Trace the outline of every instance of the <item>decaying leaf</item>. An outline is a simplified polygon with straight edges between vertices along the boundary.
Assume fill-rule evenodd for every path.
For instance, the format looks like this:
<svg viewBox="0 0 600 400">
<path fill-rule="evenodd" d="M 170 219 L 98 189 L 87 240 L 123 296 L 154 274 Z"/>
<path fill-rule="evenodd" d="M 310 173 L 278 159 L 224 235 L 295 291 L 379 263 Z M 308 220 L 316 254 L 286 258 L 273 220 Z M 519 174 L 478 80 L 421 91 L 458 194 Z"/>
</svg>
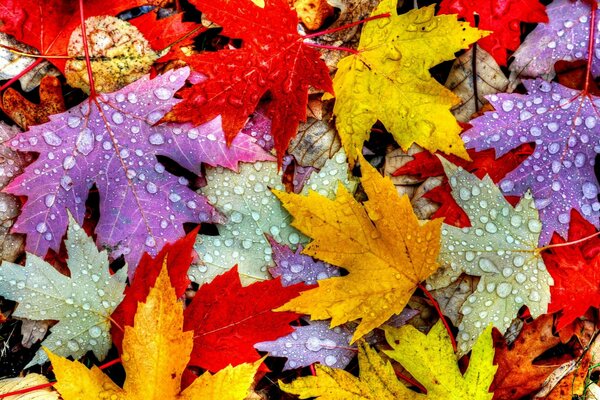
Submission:
<svg viewBox="0 0 600 400">
<path fill-rule="evenodd" d="M 293 155 L 297 162 L 302 166 L 307 166 L 321 169 L 327 160 L 331 158 L 337 153 L 341 146 L 340 140 L 337 135 L 329 114 L 325 114 L 321 120 L 309 116 L 308 121 L 299 125 L 297 136 L 291 140 L 288 150 L 289 154 Z"/>
<path fill-rule="evenodd" d="M 31 373 L 23 377 L 9 378 L 0 380 L 0 395 L 2 395 L 48 383 L 48 379 L 42 375 L 34 373 Z M 18 395 L 3 397 L 6 400 L 57 400 L 60 398 L 57 392 L 54 391 L 50 388 L 45 388 Z"/>
<path fill-rule="evenodd" d="M 473 114 L 479 111 L 483 105 L 488 103 L 484 96 L 505 91 L 508 85 L 508 80 L 494 59 L 483 48 L 477 48 L 476 52 L 475 73 L 475 79 L 473 70 L 474 66 L 473 59 L 473 52 L 475 47 L 473 47 L 457 58 L 453 65 L 445 84 L 452 92 L 460 98 L 462 103 L 452 108 L 452 112 L 458 121 L 463 122 L 468 122 Z"/>
<path fill-rule="evenodd" d="M 26 130 L 33 125 L 37 125 L 48 122 L 51 115 L 57 114 L 66 111 L 60 80 L 53 76 L 48 75 L 41 80 L 39 92 L 40 100 L 40 104 L 35 104 L 28 100 L 16 90 L 9 88 L 2 94 L 2 100 L 0 107 L 7 115 L 11 119 L 22 128 Z"/>
<path fill-rule="evenodd" d="M 140 78 L 149 72 L 150 68 L 158 56 L 147 41 L 135 26 L 118 18 L 110 16 L 99 16 L 86 19 L 85 26 L 91 66 L 94 82 L 94 87 L 97 92 L 112 92 L 122 88 Z M 90 93 L 90 86 L 81 29 L 80 27 L 73 31 L 68 48 L 68 53 L 72 58 L 67 61 L 65 69 L 65 75 L 69 84 L 74 87 L 81 88 L 85 93 Z"/>
<path fill-rule="evenodd" d="M 191 385 L 182 391 L 180 387 L 182 375 L 188 362 L 193 344 L 193 332 L 183 330 L 183 313 L 182 304 L 178 301 L 168 275 L 166 266 L 164 264 L 155 285 L 150 291 L 145 303 L 140 303 L 135 316 L 133 328 L 126 325 L 121 358 L 127 377 L 122 389 L 118 386 L 95 365 L 91 370 L 77 361 L 70 361 L 47 351 L 57 378 L 56 388 L 60 393 L 64 400 L 98 399 L 145 400 L 164 400 L 169 399 L 244 400 L 251 384 L 262 359 L 253 364 L 244 364 L 234 367 L 228 366 L 212 376 L 208 371 L 193 381 Z"/>
<path fill-rule="evenodd" d="M 331 327 L 358 319 L 362 319 L 353 337 L 355 341 L 383 323 L 393 315 L 401 312 L 419 283 L 430 276 L 438 267 L 436 260 L 439 249 L 440 219 L 420 224 L 413 212 L 407 196 L 399 197 L 389 178 L 384 178 L 363 159 L 361 159 L 362 185 L 369 199 L 363 204 L 358 203 L 342 184 L 338 184 L 336 199 L 330 199 L 311 190 L 306 196 L 273 191 L 294 218 L 292 225 L 314 240 L 302 252 L 347 270 L 349 275 L 325 279 L 318 282 L 319 287 L 304 292 L 277 310 L 282 311 L 294 311 L 309 314 L 312 319 L 332 319 Z"/>
<path fill-rule="evenodd" d="M 27 54 L 39 54 L 36 50 L 29 46 L 20 43 L 11 36 L 4 33 L 0 33 L 0 80 L 11 79 L 18 75 L 36 61 L 36 58 L 14 53 L 4 46 L 12 48 Z M 42 78 L 47 75 L 57 76 L 59 73 L 49 62 L 45 61 L 20 77 L 19 81 L 24 92 L 29 92 L 39 85 Z"/>
</svg>

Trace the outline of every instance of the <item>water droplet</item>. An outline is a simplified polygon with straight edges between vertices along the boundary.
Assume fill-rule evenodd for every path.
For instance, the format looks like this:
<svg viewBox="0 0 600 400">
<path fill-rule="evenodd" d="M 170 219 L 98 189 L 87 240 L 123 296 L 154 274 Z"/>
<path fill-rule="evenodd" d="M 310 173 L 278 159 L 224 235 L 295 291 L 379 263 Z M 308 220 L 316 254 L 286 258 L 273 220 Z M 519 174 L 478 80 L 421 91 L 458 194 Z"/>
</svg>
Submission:
<svg viewBox="0 0 600 400">
<path fill-rule="evenodd" d="M 337 362 L 337 358 L 336 357 L 332 355 L 327 355 L 329 356 L 326 356 L 324 361 L 327 366 L 332 366 Z"/>
<path fill-rule="evenodd" d="M 153 133 L 149 138 L 149 142 L 154 145 L 161 145 L 165 142 L 164 137 L 161 133 Z"/>
<path fill-rule="evenodd" d="M 74 352 L 78 351 L 80 347 L 79 348 L 79 344 L 75 341 L 73 340 L 69 340 L 67 343 L 67 345 L 68 349 Z"/>
<path fill-rule="evenodd" d="M 238 211 L 234 211 L 231 216 L 230 219 L 232 222 L 237 223 L 241 223 L 243 219 L 243 215 L 239 212 Z"/>
<path fill-rule="evenodd" d="M 76 147 L 79 152 L 84 155 L 88 155 L 93 150 L 94 146 L 94 138 L 93 133 L 90 129 L 86 128 L 79 132 L 78 136 L 76 140 Z"/>
<path fill-rule="evenodd" d="M 596 199 L 598 195 L 598 188 L 595 183 L 589 182 L 585 182 L 582 186 L 583 196 L 587 199 Z"/>
<path fill-rule="evenodd" d="M 506 112 L 510 112 L 514 107 L 514 102 L 510 100 L 505 100 L 502 104 L 502 109 Z"/>
<path fill-rule="evenodd" d="M 154 237 L 152 236 L 147 236 L 146 240 L 145 241 L 146 246 L 151 247 L 155 247 L 156 245 L 156 241 Z"/>
<path fill-rule="evenodd" d="M 171 92 L 169 89 L 162 87 L 161 87 L 154 90 L 154 94 L 158 99 L 163 100 L 168 100 L 171 96 Z"/>
<path fill-rule="evenodd" d="M 112 121 L 116 124 L 121 124 L 124 122 L 124 118 L 122 114 L 118 112 L 114 112 L 111 117 Z"/>
<path fill-rule="evenodd" d="M 73 185 L 73 182 L 71 177 L 67 175 L 65 175 L 61 177 L 60 184 L 62 188 L 66 191 L 70 191 Z"/>
<path fill-rule="evenodd" d="M 66 156 L 63 161 L 63 167 L 65 170 L 69 170 L 73 168 L 76 164 L 76 160 L 74 156 L 70 155 L 68 156 Z"/>
<path fill-rule="evenodd" d="M 47 226 L 45 222 L 40 222 L 42 223 L 38 223 L 36 227 L 36 231 L 40 233 L 45 233 L 47 230 Z"/>
<path fill-rule="evenodd" d="M 468 201 L 471 197 L 471 193 L 469 189 L 462 187 L 459 191 L 459 196 L 461 200 Z"/>
<path fill-rule="evenodd" d="M 42 133 L 42 134 L 44 141 L 49 145 L 56 147 L 62 144 L 62 139 L 52 131 L 46 131 Z"/>
<path fill-rule="evenodd" d="M 102 332 L 101 328 L 100 328 L 97 326 L 92 326 L 88 331 L 89 335 L 94 338 L 97 338 L 101 336 Z"/>
<path fill-rule="evenodd" d="M 496 225 L 492 222 L 488 222 L 485 226 L 485 230 L 489 233 L 496 233 L 497 231 L 498 230 Z"/>
<path fill-rule="evenodd" d="M 181 196 L 178 194 L 174 192 L 173 192 L 168 195 L 170 201 L 175 203 L 181 200 Z"/>
<path fill-rule="evenodd" d="M 528 229 L 533 233 L 537 233 L 541 232 L 542 226 L 541 222 L 538 220 L 532 219 L 528 221 Z"/>
<path fill-rule="evenodd" d="M 494 263 L 490 260 L 486 258 L 480 258 L 480 259 L 478 263 L 480 268 L 485 272 L 495 273 L 499 273 L 500 272 Z"/>
<path fill-rule="evenodd" d="M 45 196 L 44 202 L 46 206 L 47 207 L 49 208 L 53 206 L 55 201 L 56 196 L 53 194 L 49 194 Z"/>
<path fill-rule="evenodd" d="M 157 193 L 158 189 L 158 188 L 155 183 L 149 182 L 148 182 L 146 186 L 146 190 L 151 194 L 153 194 Z"/>
</svg>

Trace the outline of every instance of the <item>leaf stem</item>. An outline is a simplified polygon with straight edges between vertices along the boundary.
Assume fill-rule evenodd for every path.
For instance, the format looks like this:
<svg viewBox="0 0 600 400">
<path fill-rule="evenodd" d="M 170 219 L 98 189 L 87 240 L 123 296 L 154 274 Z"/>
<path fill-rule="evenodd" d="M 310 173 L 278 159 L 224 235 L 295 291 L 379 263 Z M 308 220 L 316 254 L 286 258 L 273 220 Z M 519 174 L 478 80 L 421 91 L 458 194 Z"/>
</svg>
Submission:
<svg viewBox="0 0 600 400">
<path fill-rule="evenodd" d="M 156 52 L 157 54 L 161 53 L 166 50 L 178 43 L 184 40 L 204 28 L 203 26 L 198 26 L 192 30 L 168 45 L 164 48 Z"/>
<path fill-rule="evenodd" d="M 82 35 L 82 40 L 84 48 L 85 57 L 88 76 L 90 88 L 90 98 L 96 98 L 97 94 L 95 88 L 89 52 L 87 38 L 85 23 L 84 8 L 83 0 L 79 0 L 80 21 L 81 25 Z"/>
<path fill-rule="evenodd" d="M 0 87 L 0 92 L 4 91 L 7 88 L 37 66 L 43 62 L 44 60 L 43 58 L 39 58 L 34 62 L 24 69 L 18 74 L 12 78 L 10 80 Z"/>
<path fill-rule="evenodd" d="M 31 58 L 50 59 L 69 59 L 73 57 L 69 56 L 49 55 L 37 54 L 33 54 L 18 50 L 18 49 L 6 45 L 0 44 L 0 48 L 6 49 L 8 51 L 14 54 L 22 56 Z"/>
<path fill-rule="evenodd" d="M 343 47 L 332 46 L 319 44 L 310 42 L 306 42 L 305 44 L 311 47 L 333 50 L 345 51 L 354 54 L 358 54 L 360 53 L 356 50 L 351 48 Z"/>
<path fill-rule="evenodd" d="M 590 82 L 591 69 L 593 61 L 593 53 L 595 45 L 596 22 L 596 12 L 598 8 L 597 0 L 593 0 L 595 1 L 589 2 L 591 9 L 590 24 L 589 28 L 590 32 L 588 47 L 588 56 L 585 81 L 583 93 L 588 94 Z"/>
<path fill-rule="evenodd" d="M 416 387 L 423 393 L 427 393 L 427 391 L 425 387 L 421 384 L 415 380 L 408 376 L 401 373 L 402 372 L 395 371 L 396 376 L 401 379 Z"/>
<path fill-rule="evenodd" d="M 430 301 L 437 312 L 443 324 L 446 329 L 449 336 L 455 353 L 457 352 L 457 346 L 456 341 L 452 332 L 442 312 L 438 302 L 433 297 L 429 291 L 427 290 L 423 284 L 419 283 L 417 286 L 421 289 Z"/>
<path fill-rule="evenodd" d="M 545 250 L 560 247 L 564 247 L 581 243 L 588 240 L 600 235 L 600 230 L 599 232 L 595 232 L 595 233 L 588 236 L 574 241 L 547 245 L 539 248 L 536 251 L 541 252 Z"/>
<path fill-rule="evenodd" d="M 369 21 L 383 18 L 387 18 L 392 15 L 389 13 L 386 13 L 373 16 L 357 21 L 339 27 L 318 32 L 306 35 L 302 37 L 303 39 L 317 37 L 333 33 L 342 30 L 347 29 L 354 26 L 365 23 Z"/>
</svg>

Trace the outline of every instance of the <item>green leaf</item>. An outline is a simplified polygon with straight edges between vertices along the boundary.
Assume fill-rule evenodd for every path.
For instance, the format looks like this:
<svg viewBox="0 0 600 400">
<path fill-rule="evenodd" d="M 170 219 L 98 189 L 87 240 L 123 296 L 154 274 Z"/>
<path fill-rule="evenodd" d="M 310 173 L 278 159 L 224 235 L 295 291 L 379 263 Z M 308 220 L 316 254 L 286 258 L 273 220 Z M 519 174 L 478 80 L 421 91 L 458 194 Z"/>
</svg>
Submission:
<svg viewBox="0 0 600 400">
<path fill-rule="evenodd" d="M 91 349 L 99 360 L 103 360 L 112 345 L 110 333 L 110 315 L 123 298 L 127 267 L 123 268 L 117 273 L 111 276 L 109 270 L 109 263 L 106 251 L 99 252 L 93 241 L 69 214 L 69 225 L 67 235 L 66 246 L 69 258 L 67 263 L 71 277 L 61 274 L 52 266 L 39 257 L 28 253 L 25 267 L 4 261 L 0 269 L 0 295 L 19 303 L 13 316 L 35 320 L 55 320 L 59 322 L 51 328 L 51 333 L 41 344 L 56 354 L 66 357 L 71 356 L 77 360 Z M 36 364 L 41 364 L 48 360 L 44 351 L 40 350 L 26 368 Z"/>
<path fill-rule="evenodd" d="M 537 248 L 542 226 L 531 193 L 527 192 L 515 208 L 510 205 L 488 176 L 481 180 L 441 158 L 452 189 L 452 196 L 469 217 L 472 228 L 458 228 L 444 224 L 442 231 L 442 249 L 438 259 L 445 267 L 428 279 L 428 289 L 435 289 L 447 286 L 462 273 L 481 277 L 475 292 L 468 297 L 460 310 L 464 317 L 459 327 L 458 340 L 459 352 L 463 354 L 469 351 L 477 338 L 490 323 L 504 333 L 523 305 L 527 305 L 533 318 L 546 313 L 550 297 L 550 286 L 554 283 Z"/>
<path fill-rule="evenodd" d="M 433 400 L 492 400 L 493 394 L 488 392 L 498 366 L 493 366 L 494 352 L 491 333 L 491 325 L 486 327 L 474 346 L 469 362 L 469 367 L 463 376 L 460 370 L 448 334 L 442 323 L 438 321 L 426 336 L 411 325 L 406 325 L 400 328 L 385 326 L 386 339 L 393 349 L 384 351 L 387 355 L 397 361 L 418 381 L 427 389 L 426 399 Z"/>
<path fill-rule="evenodd" d="M 304 244 L 308 241 L 304 235 L 290 225 L 291 217 L 281 206 L 280 202 L 269 189 L 285 190 L 281 180 L 281 174 L 277 170 L 277 164 L 273 162 L 259 162 L 252 164 L 242 163 L 238 173 L 222 168 L 207 168 L 206 177 L 208 185 L 199 190 L 228 220 L 227 224 L 218 226 L 219 236 L 199 236 L 196 246 L 204 264 L 192 266 L 189 273 L 192 280 L 200 284 L 209 282 L 216 276 L 225 272 L 237 264 L 243 285 L 271 278 L 266 268 L 273 264 L 270 246 L 265 236 L 267 234 L 275 238 L 277 242 L 292 246 Z M 356 182 L 348 178 L 348 167 L 345 153 L 340 149 L 325 165 L 318 173 L 313 173 L 304 188 L 303 193 L 307 193 L 309 189 L 334 199 L 338 179 L 352 192 L 356 189 Z"/>
</svg>

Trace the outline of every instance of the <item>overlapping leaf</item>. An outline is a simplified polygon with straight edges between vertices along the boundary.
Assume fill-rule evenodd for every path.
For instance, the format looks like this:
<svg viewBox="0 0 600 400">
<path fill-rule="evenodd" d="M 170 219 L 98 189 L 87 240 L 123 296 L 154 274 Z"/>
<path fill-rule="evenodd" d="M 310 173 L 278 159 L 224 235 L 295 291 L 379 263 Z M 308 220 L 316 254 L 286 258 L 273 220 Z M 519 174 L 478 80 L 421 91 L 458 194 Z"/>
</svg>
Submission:
<svg viewBox="0 0 600 400">
<path fill-rule="evenodd" d="M 193 344 L 193 332 L 183 331 L 183 311 L 170 282 L 166 268 L 164 265 L 145 302 L 139 304 L 133 327 L 126 327 L 121 358 L 127 377 L 122 389 L 114 383 L 95 366 L 90 370 L 77 361 L 71 361 L 48 352 L 57 380 L 55 387 L 59 392 L 64 400 L 79 400 L 83 398 L 98 399 L 107 398 L 129 400 L 143 399 L 148 400 L 180 399 L 241 400 L 245 398 L 261 360 L 254 364 L 245 364 L 235 367 L 228 366 L 214 375 L 207 372 L 193 381 L 191 385 L 182 391 L 180 387 L 181 379 L 191 353 Z"/>
<path fill-rule="evenodd" d="M 362 158 L 361 168 L 362 174 L 361 183 L 369 199 L 361 206 L 340 183 L 334 201 L 312 191 L 306 196 L 273 191 L 294 218 L 293 225 L 314 240 L 304 249 L 304 253 L 348 270 L 348 276 L 334 277 L 319 281 L 319 287 L 305 292 L 278 310 L 283 311 L 294 311 L 310 314 L 312 319 L 325 319 L 332 318 L 331 325 L 335 326 L 358 319 L 362 319 L 353 337 L 353 342 L 382 324 L 394 314 L 401 312 L 419 283 L 431 275 L 438 267 L 436 260 L 439 249 L 439 238 L 440 220 L 429 221 L 421 225 L 414 214 L 407 196 L 400 198 L 389 178 L 384 178 Z"/>
<path fill-rule="evenodd" d="M 189 73 L 188 68 L 168 72 L 152 80 L 145 77 L 119 91 L 91 98 L 66 112 L 52 117 L 51 122 L 36 126 L 14 138 L 10 143 L 15 149 L 40 153 L 40 157 L 7 187 L 7 192 L 28 197 L 15 227 L 16 231 L 27 234 L 27 250 L 42 257 L 50 248 L 57 251 L 67 223 L 67 209 L 71 211 L 77 222 L 82 223 L 89 189 L 95 184 L 100 194 L 100 218 L 95 231 L 99 245 L 109 248 L 112 258 L 123 254 L 129 265 L 136 266 L 143 252 L 155 254 L 168 242 L 175 240 L 184 235 L 183 222 L 196 222 L 221 221 L 220 217 L 204 198 L 187 188 L 187 180 L 170 174 L 157 159 L 157 155 L 166 156 L 193 172 L 199 173 L 202 161 L 234 168 L 239 160 L 271 159 L 271 156 L 258 147 L 250 137 L 240 137 L 228 148 L 225 142 L 218 118 L 200 127 L 168 125 L 152 126 L 178 101 L 173 98 L 174 92 L 183 85 Z"/>
<path fill-rule="evenodd" d="M 536 146 L 532 155 L 500 182 L 500 187 L 506 195 L 520 195 L 531 189 L 543 226 L 540 237 L 540 244 L 546 244 L 554 231 L 565 237 L 572 207 L 580 212 L 587 220 L 596 225 L 600 216 L 600 203 L 597 198 L 599 190 L 593 167 L 596 154 L 600 151 L 598 147 L 598 116 L 597 111 L 600 101 L 597 97 L 556 84 L 539 80 L 523 82 L 529 94 L 500 94 L 491 96 L 490 101 L 496 110 L 471 121 L 473 128 L 462 134 L 467 146 L 478 149 L 494 148 L 499 157 L 525 142 L 534 142 Z"/>
<path fill-rule="evenodd" d="M 290 140 L 296 133 L 299 121 L 306 121 L 307 94 L 309 86 L 332 93 L 333 89 L 327 68 L 318 51 L 305 43 L 297 31 L 298 17 L 286 2 L 278 0 L 266 0 L 264 7 L 260 7 L 247 0 L 238 1 L 216 0 L 191 0 L 190 3 L 197 7 L 208 19 L 223 26 L 223 34 L 232 37 L 242 39 L 243 43 L 240 49 L 207 52 L 184 58 L 194 71 L 204 75 L 203 79 L 195 80 L 193 86 L 180 92 L 184 101 L 174 108 L 168 119 L 179 121 L 191 121 L 197 124 L 205 123 L 221 115 L 226 136 L 229 142 L 237 135 L 263 95 L 269 90 L 271 98 L 267 106 L 267 114 L 272 118 L 275 146 L 280 164 Z"/>
<path fill-rule="evenodd" d="M 469 158 L 458 135 L 461 129 L 450 111 L 451 106 L 459 104 L 460 100 L 447 89 L 434 80 L 429 73 L 429 69 L 443 61 L 454 59 L 454 52 L 464 48 L 486 34 L 457 21 L 454 16 L 434 16 L 433 6 L 423 8 L 401 15 L 396 12 L 397 0 L 383 0 L 371 15 L 390 13 L 391 17 L 366 23 L 362 32 L 357 54 L 346 57 L 339 62 L 334 84 L 337 99 L 335 105 L 336 125 L 350 161 L 355 160 L 370 132 L 371 128 L 379 119 L 403 149 L 408 149 L 413 142 L 433 152 L 438 150 L 465 158 Z"/>
<path fill-rule="evenodd" d="M 88 351 L 92 350 L 98 359 L 103 359 L 112 345 L 110 333 L 110 315 L 123 298 L 125 283 L 126 268 L 117 274 L 111 276 L 108 266 L 108 257 L 106 251 L 99 252 L 92 240 L 70 216 L 69 227 L 66 245 L 69 256 L 68 263 L 70 277 L 61 274 L 54 267 L 32 254 L 28 254 L 25 267 L 10 263 L 4 262 L 0 268 L 0 295 L 20 303 L 12 316 L 37 320 L 55 320 L 59 322 L 51 328 L 51 334 L 41 343 L 47 348 L 64 357 L 71 356 L 76 359 L 82 356 Z M 40 350 L 29 364 L 29 366 L 47 361 L 46 354 Z"/>
<path fill-rule="evenodd" d="M 542 227 L 531 194 L 527 192 L 514 209 L 505 199 L 488 176 L 481 180 L 444 160 L 445 167 L 454 199 L 468 215 L 471 222 L 471 228 L 458 228 L 445 224 L 442 229 L 442 245 L 439 261 L 447 266 L 427 282 L 434 288 L 445 287 L 462 273 L 481 277 L 477 289 L 459 309 L 464 316 L 459 327 L 458 340 L 459 350 L 463 354 L 469 351 L 479 336 L 490 323 L 504 333 L 523 305 L 527 305 L 532 316 L 537 317 L 547 312 L 550 295 L 550 286 L 553 282 L 537 249 L 538 240 Z"/>
</svg>

